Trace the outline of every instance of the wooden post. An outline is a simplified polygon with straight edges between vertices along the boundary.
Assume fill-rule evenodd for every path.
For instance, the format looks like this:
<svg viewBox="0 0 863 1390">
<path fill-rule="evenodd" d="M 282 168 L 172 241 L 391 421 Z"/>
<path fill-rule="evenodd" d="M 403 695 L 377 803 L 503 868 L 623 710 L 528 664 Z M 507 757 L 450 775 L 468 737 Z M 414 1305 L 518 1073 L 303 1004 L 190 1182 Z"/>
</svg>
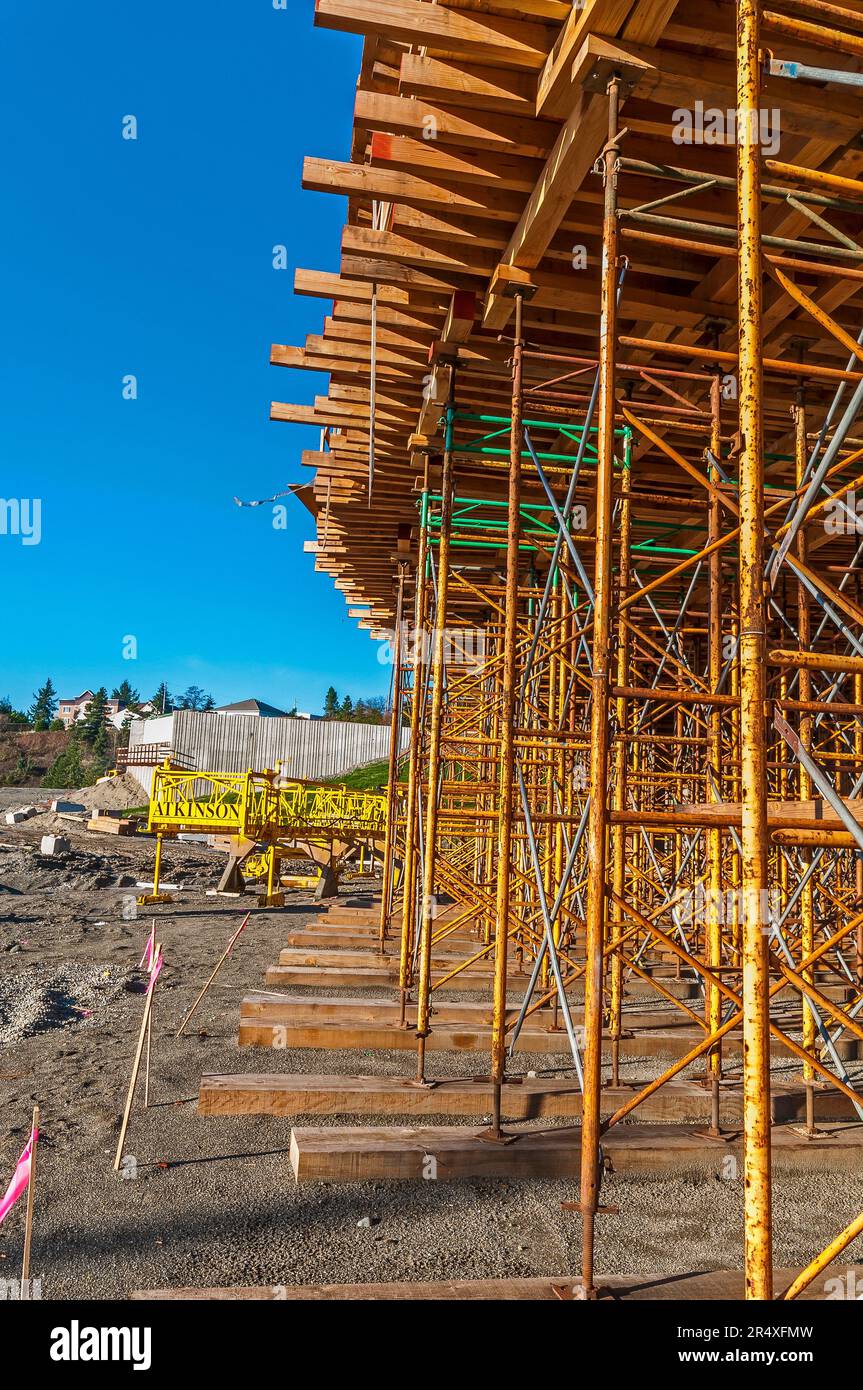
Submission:
<svg viewBox="0 0 863 1390">
<path fill-rule="evenodd" d="M 129 1123 L 134 1095 L 138 1078 L 155 988 L 155 980 L 151 979 L 147 993 L 144 1014 L 141 1025 L 124 1112 L 113 1168 L 115 1172 L 119 1170 Z M 161 947 L 158 943 L 155 948 L 154 964 L 158 957 Z"/>
<path fill-rule="evenodd" d="M 33 1111 L 31 1134 L 32 1143 L 30 1159 L 30 1169 L 27 1196 L 23 1257 L 19 1299 L 24 1300 L 29 1299 L 29 1283 L 34 1204 L 34 1195 L 36 1171 L 36 1155 L 38 1140 L 38 1129 L 40 1121 L 40 1110 L 37 1104 Z"/>
<path fill-rule="evenodd" d="M 242 922 L 230 939 L 223 953 L 212 972 L 177 1031 L 176 1036 L 179 1037 L 183 1034 L 188 1023 L 191 1019 L 230 953 L 236 941 L 248 922 L 251 913 L 247 912 Z"/>
</svg>

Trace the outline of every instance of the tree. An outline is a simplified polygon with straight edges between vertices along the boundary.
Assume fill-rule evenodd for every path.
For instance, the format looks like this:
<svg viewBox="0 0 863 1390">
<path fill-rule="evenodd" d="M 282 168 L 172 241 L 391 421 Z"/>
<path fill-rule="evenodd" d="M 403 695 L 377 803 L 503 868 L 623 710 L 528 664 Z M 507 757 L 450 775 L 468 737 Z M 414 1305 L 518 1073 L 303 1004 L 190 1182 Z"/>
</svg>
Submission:
<svg viewBox="0 0 863 1390">
<path fill-rule="evenodd" d="M 325 696 L 323 713 L 325 718 L 336 718 L 339 714 L 339 705 L 337 693 L 334 687 L 330 686 L 327 690 Z"/>
<path fill-rule="evenodd" d="M 170 694 L 167 683 L 168 682 L 162 681 L 156 691 L 151 700 L 153 707 L 153 712 L 151 717 L 158 717 L 164 714 L 170 713 L 174 708 L 174 697 Z"/>
<path fill-rule="evenodd" d="M 42 779 L 42 785 L 51 788 L 76 788 L 85 784 L 87 777 L 82 760 L 81 740 L 78 725 L 73 725 L 69 740 L 66 746 L 58 755 Z"/>
<path fill-rule="evenodd" d="M 121 684 L 113 689 L 111 698 L 117 700 L 122 704 L 128 706 L 137 705 L 140 701 L 139 692 L 132 687 L 128 680 L 124 679 Z"/>
<path fill-rule="evenodd" d="M 351 719 L 353 712 L 353 703 L 350 696 L 346 695 L 343 700 L 339 710 L 339 718 L 343 720 L 347 720 Z"/>
<path fill-rule="evenodd" d="M 207 706 L 207 701 L 209 698 L 199 686 L 195 685 L 191 685 L 187 689 L 179 701 L 179 708 L 193 710 L 204 710 Z M 208 708 L 213 708 L 211 704 Z"/>
<path fill-rule="evenodd" d="M 58 706 L 57 693 L 49 676 L 43 686 L 35 692 L 33 704 L 29 712 L 34 730 L 38 732 L 48 729 L 54 717 Z"/>
<path fill-rule="evenodd" d="M 202 708 L 204 712 L 209 712 L 215 709 L 215 702 L 212 695 L 208 694 Z"/>
<path fill-rule="evenodd" d="M 29 728 L 30 722 L 28 715 L 21 711 L 14 709 L 8 696 L 0 698 L 0 726 L 25 728 Z"/>
<path fill-rule="evenodd" d="M 107 728 L 104 721 L 96 734 L 92 744 L 93 763 L 91 764 L 90 771 L 91 776 L 101 776 L 107 771 L 111 760 L 111 746 Z"/>
<path fill-rule="evenodd" d="M 84 741 L 95 750 L 98 737 L 105 734 L 108 695 L 106 687 L 102 686 L 97 690 L 92 700 L 87 703 L 81 723 L 81 735 Z"/>
</svg>

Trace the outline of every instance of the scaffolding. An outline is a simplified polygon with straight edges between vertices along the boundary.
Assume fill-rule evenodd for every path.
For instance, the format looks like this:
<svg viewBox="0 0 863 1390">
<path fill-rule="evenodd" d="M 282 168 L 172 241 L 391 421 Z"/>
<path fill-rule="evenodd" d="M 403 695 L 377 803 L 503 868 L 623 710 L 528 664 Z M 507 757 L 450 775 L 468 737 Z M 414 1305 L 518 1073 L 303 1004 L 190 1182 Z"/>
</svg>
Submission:
<svg viewBox="0 0 863 1390">
<path fill-rule="evenodd" d="M 580 1090 L 581 1294 L 596 1295 L 604 1144 L 669 1082 L 694 1077 L 707 1098 L 706 1144 L 731 1143 L 721 1107 L 736 1091 L 742 1132 L 746 1297 L 796 1297 L 861 1231 L 856 1220 L 786 1288 L 774 1287 L 771 1201 L 776 1057 L 793 1060 L 803 1108 L 800 1144 L 816 1143 L 824 1095 L 838 1096 L 849 1121 L 863 1120 L 863 1098 L 847 1065 L 863 1040 L 863 546 L 858 490 L 863 486 L 863 325 L 859 305 L 862 117 L 848 88 L 863 84 L 863 11 L 790 0 L 779 15 L 750 0 L 718 6 L 712 31 L 694 4 L 523 4 L 518 20 L 509 6 L 318 0 L 317 22 L 365 33 L 352 164 L 307 162 L 306 185 L 350 193 L 340 277 L 298 272 L 297 289 L 335 299 L 325 335 L 272 360 L 331 372 L 330 392 L 313 407 L 325 441 L 316 454 L 317 567 L 331 574 L 371 633 L 391 641 L 394 715 L 378 949 L 397 958 L 401 1023 L 416 1032 L 416 1083 L 425 1084 L 436 1001 L 460 974 L 484 968 L 490 1002 L 488 1143 L 511 1141 L 500 1101 L 528 1021 L 554 1030 Z M 647 1034 L 645 997 L 677 1022 L 675 1057 L 635 1085 L 626 1060 Z M 675 140 L 679 112 L 695 119 L 699 102 L 735 125 L 718 140 Z M 275 417 L 309 420 L 300 407 L 276 406 Z M 411 728 L 407 753 L 396 751 L 402 725 Z"/>
</svg>

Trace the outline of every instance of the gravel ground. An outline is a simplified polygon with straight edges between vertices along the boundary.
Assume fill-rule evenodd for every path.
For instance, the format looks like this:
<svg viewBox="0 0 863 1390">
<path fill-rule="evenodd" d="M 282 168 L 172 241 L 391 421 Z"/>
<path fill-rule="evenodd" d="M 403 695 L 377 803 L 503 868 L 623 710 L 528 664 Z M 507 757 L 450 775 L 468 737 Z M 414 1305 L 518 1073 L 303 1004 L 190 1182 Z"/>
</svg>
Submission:
<svg viewBox="0 0 863 1390">
<path fill-rule="evenodd" d="M 122 1297 L 135 1288 L 559 1275 L 579 1268 L 580 1219 L 560 1206 L 579 1197 L 572 1182 L 380 1183 L 294 1186 L 288 1160 L 291 1121 L 266 1117 L 202 1118 L 195 1109 L 202 1072 L 277 1071 L 410 1074 L 413 1053 L 239 1050 L 236 1039 L 241 994 L 259 988 L 291 929 L 312 922 L 320 911 L 307 893 L 291 892 L 283 912 L 256 912 L 196 1019 L 197 1032 L 178 1040 L 173 1033 L 250 902 L 207 898 L 222 859 L 200 845 L 168 845 L 164 878 L 184 885 L 175 902 L 128 919 L 128 878 L 151 876 L 153 842 L 109 841 L 75 831 L 72 859 L 59 869 L 40 863 L 38 819 L 1 835 L 0 882 L 17 891 L 0 894 L 0 1040 L 11 1027 L 14 1040 L 0 1042 L 0 1186 L 25 1144 L 33 1103 L 42 1107 L 33 1265 L 47 1298 Z M 607 1176 L 601 1199 L 621 1212 L 598 1218 L 599 1273 L 660 1273 L 741 1265 L 742 1181 L 684 1174 L 660 1178 Z M 802 1264 L 863 1207 L 863 1176 L 780 1175 L 775 1183 L 776 1264 Z M 152 1108 L 134 1110 L 127 1146 L 126 1178 L 111 1168 L 142 1008 L 136 969 L 153 915 L 166 959 L 155 1010 Z M 23 1222 L 18 1208 L 0 1229 L 0 1278 L 19 1272 Z M 432 1052 L 430 1075 L 467 1075 L 483 1070 L 479 1057 Z M 517 1070 L 566 1068 L 565 1057 L 518 1055 Z M 628 1061 L 629 1076 L 644 1078 L 662 1064 L 655 1058 Z"/>
</svg>

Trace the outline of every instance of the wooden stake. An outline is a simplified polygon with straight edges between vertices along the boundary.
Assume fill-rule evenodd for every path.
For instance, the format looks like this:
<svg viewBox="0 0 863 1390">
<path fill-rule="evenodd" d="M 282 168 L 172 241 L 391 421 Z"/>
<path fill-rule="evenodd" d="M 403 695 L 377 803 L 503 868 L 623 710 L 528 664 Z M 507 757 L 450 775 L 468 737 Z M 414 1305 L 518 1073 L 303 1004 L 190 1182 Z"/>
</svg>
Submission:
<svg viewBox="0 0 863 1390">
<path fill-rule="evenodd" d="M 147 1018 L 144 1076 L 144 1109 L 148 1108 L 150 1103 L 150 1075 L 152 1032 L 154 1005 L 151 991 L 150 1006 Z"/>
<path fill-rule="evenodd" d="M 113 1168 L 114 1172 L 119 1171 L 136 1087 L 155 990 L 155 982 L 151 981 L 146 997 L 145 1009 L 141 1025 L 127 1098 Z M 160 944 L 155 944 L 153 960 L 154 964 L 161 948 Z"/>
<path fill-rule="evenodd" d="M 153 1001 L 151 1001 L 150 1009 L 147 1021 L 144 1095 L 144 1108 L 148 1108 L 150 1101 L 150 1074 L 151 1052 L 153 1009 Z M 150 960 L 151 968 L 155 958 L 155 918 L 152 918 L 150 941 Z"/>
<path fill-rule="evenodd" d="M 248 911 L 243 921 L 232 936 L 228 944 L 210 976 L 194 1002 L 191 1008 L 183 1020 L 176 1034 L 177 1038 L 183 1034 L 185 1029 L 227 958 L 240 934 L 246 925 L 251 914 Z"/>
<path fill-rule="evenodd" d="M 32 1236 L 36 1166 L 36 1154 L 38 1139 L 38 1129 L 40 1121 L 40 1111 L 37 1105 L 33 1111 L 31 1135 L 32 1141 L 26 1211 L 24 1245 L 19 1299 L 26 1301 L 29 1297 L 29 1279 Z"/>
</svg>

